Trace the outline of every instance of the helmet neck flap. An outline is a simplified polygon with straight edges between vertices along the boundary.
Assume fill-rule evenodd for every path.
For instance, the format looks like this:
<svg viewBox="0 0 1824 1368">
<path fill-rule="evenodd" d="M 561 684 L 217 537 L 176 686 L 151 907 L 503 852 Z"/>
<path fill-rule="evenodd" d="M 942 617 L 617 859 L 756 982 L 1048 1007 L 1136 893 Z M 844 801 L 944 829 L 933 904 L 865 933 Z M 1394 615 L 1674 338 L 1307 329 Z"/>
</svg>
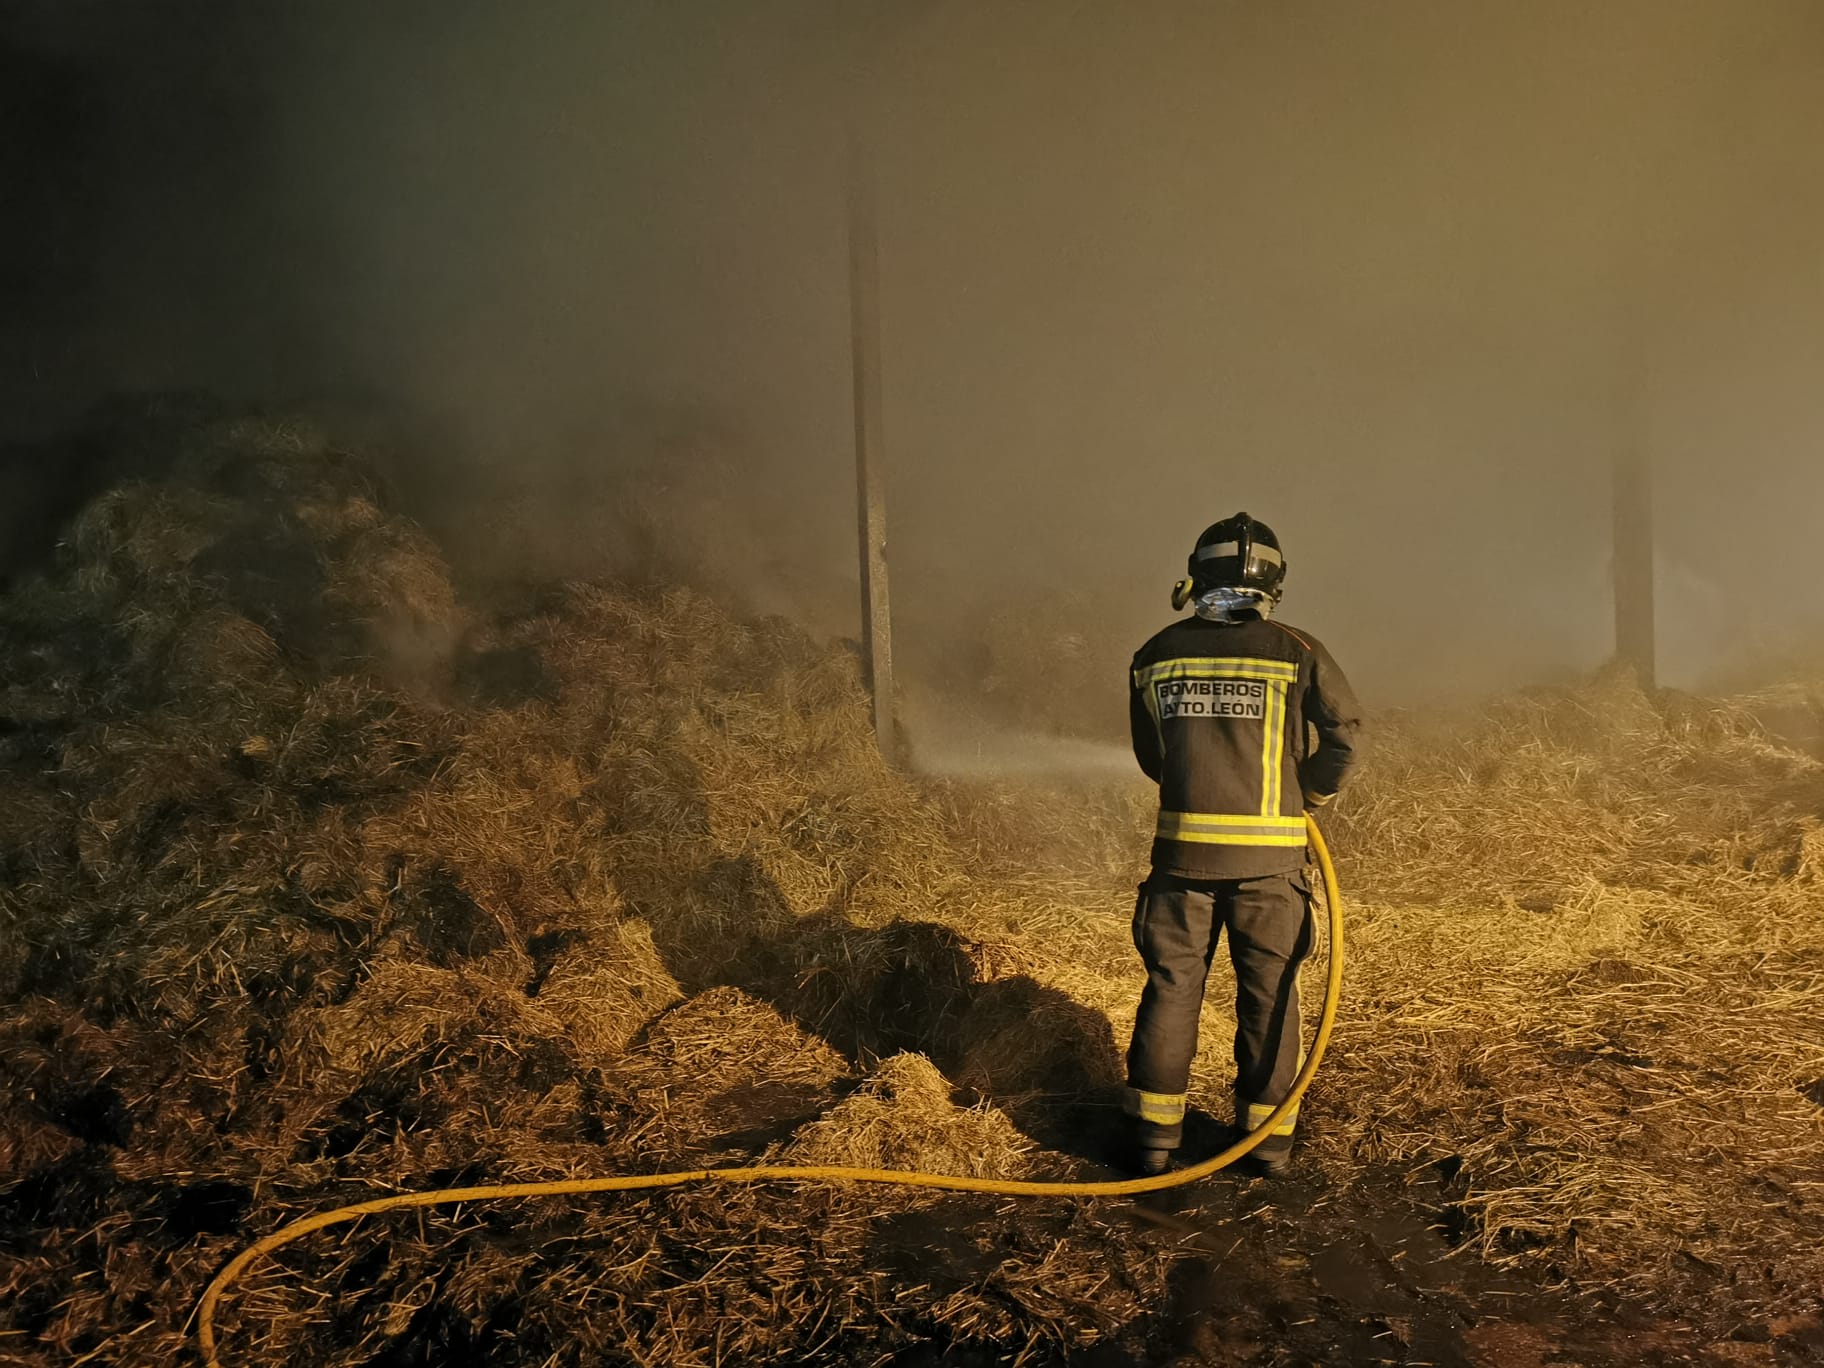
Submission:
<svg viewBox="0 0 1824 1368">
<path fill-rule="evenodd" d="M 1214 586 L 1195 595 L 1194 608 L 1197 617 L 1213 622 L 1226 623 L 1268 618 L 1277 604 L 1275 596 L 1263 590 L 1225 586 Z"/>
</svg>

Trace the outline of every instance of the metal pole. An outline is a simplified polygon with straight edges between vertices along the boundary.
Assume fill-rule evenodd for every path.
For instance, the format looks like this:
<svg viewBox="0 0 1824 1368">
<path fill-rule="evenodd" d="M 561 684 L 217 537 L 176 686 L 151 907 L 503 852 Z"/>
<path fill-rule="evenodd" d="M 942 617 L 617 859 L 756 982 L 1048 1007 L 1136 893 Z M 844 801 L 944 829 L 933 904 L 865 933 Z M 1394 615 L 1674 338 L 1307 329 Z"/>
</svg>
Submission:
<svg viewBox="0 0 1824 1368">
<path fill-rule="evenodd" d="M 1648 691 L 1656 687 L 1655 598 L 1653 496 L 1647 400 L 1648 321 L 1646 317 L 1646 240 L 1638 228 L 1621 239 L 1615 263 L 1614 284 L 1612 443 L 1613 572 L 1615 596 L 1615 643 L 1618 660 L 1632 668 L 1640 687 Z"/>
<path fill-rule="evenodd" d="M 849 230 L 851 329 L 864 675 L 872 698 L 873 725 L 881 753 L 889 764 L 895 762 L 894 692 L 886 551 L 886 497 L 884 483 L 876 224 L 872 172 L 860 134 L 853 131 L 850 138 L 848 224 Z"/>
<path fill-rule="evenodd" d="M 1632 667 L 1643 690 L 1656 688 L 1655 593 L 1653 555 L 1652 483 L 1650 465 L 1636 433 L 1623 432 L 1613 460 L 1615 631 L 1617 658 Z"/>
</svg>

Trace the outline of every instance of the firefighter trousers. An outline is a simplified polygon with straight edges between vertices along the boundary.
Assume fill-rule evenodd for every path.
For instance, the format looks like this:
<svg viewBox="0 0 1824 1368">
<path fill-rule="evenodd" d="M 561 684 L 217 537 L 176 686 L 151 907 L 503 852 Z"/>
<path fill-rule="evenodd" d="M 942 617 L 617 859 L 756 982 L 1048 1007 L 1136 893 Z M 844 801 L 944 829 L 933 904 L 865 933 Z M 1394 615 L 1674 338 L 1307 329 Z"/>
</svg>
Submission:
<svg viewBox="0 0 1824 1368">
<path fill-rule="evenodd" d="M 1139 1144 L 1150 1149 L 1175 1149 L 1181 1141 L 1186 1092 L 1197 1047 L 1200 1014 L 1206 982 L 1220 935 L 1226 927 L 1236 986 L 1237 1031 L 1234 1039 L 1236 1124 L 1252 1130 L 1285 1098 L 1303 1061 L 1297 976 L 1314 940 L 1309 887 L 1303 872 L 1236 880 L 1194 881 L 1154 872 L 1139 889 L 1132 936 L 1148 972 L 1127 1060 L 1126 1111 L 1136 1118 Z M 1296 1113 L 1282 1121 L 1260 1149 L 1269 1154 L 1290 1150 Z"/>
</svg>

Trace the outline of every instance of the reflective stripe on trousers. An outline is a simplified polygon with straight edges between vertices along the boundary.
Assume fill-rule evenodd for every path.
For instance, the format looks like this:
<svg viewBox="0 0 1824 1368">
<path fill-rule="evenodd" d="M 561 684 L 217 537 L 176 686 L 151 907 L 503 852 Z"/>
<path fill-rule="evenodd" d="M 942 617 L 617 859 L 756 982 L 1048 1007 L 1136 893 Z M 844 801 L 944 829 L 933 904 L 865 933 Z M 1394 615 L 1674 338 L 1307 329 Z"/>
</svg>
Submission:
<svg viewBox="0 0 1824 1368">
<path fill-rule="evenodd" d="M 1124 1090 L 1123 1109 L 1126 1114 L 1155 1126 L 1170 1127 L 1180 1126 L 1184 1118 L 1187 1102 L 1186 1094 L 1164 1094 L 1148 1092 L 1130 1087 Z"/>
<path fill-rule="evenodd" d="M 1238 1105 L 1237 1123 L 1244 1131 L 1251 1132 L 1261 1126 L 1273 1112 L 1278 1104 L 1274 1103 L 1243 1103 Z M 1295 1132 L 1301 1102 L 1293 1107 L 1291 1111 L 1270 1133 L 1273 1137 L 1292 1137 Z"/>
</svg>

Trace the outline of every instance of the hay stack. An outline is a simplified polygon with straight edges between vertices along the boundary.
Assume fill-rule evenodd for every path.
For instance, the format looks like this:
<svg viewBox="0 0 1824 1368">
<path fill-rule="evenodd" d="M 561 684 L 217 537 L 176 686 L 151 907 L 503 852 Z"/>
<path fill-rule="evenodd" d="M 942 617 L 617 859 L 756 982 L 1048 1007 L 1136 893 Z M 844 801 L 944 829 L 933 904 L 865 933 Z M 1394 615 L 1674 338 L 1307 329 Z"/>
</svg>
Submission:
<svg viewBox="0 0 1824 1368">
<path fill-rule="evenodd" d="M 173 654 L 188 689 L 262 683 L 273 659 L 237 618 L 284 648 L 295 666 L 320 669 L 363 665 L 419 682 L 436 678 L 463 626 L 446 565 L 434 544 L 381 506 L 378 476 L 369 464 L 329 448 L 323 436 L 283 422 L 235 419 L 202 426 L 185 437 L 165 479 L 129 482 L 101 495 L 77 516 L 64 542 L 65 574 L 91 617 L 123 626 L 139 655 L 156 660 L 162 648 Z"/>
<path fill-rule="evenodd" d="M 448 568 L 439 549 L 425 536 L 408 527 L 382 524 L 360 527 L 338 543 L 339 554 L 329 571 L 325 599 L 330 608 L 361 630 L 355 650 L 394 677 L 424 687 L 442 686 L 464 623 Z"/>
<path fill-rule="evenodd" d="M 1025 1175 L 1031 1144 L 1002 1113 L 986 1103 L 961 1108 L 952 1101 L 952 1085 L 924 1055 L 900 1053 L 880 1063 L 861 1090 L 821 1119 L 800 1129 L 782 1153 L 786 1161 L 798 1164 L 908 1170 L 1007 1180 Z"/>
<path fill-rule="evenodd" d="M 171 669 L 182 677 L 214 685 L 224 680 L 261 679 L 279 664 L 280 649 L 270 633 L 244 615 L 227 607 L 205 610 L 176 634 L 172 644 Z"/>
<path fill-rule="evenodd" d="M 1065 1100 L 1109 1094 L 1125 1082 L 1125 1069 L 1108 1016 L 1064 992 L 1029 979 L 999 981 L 978 992 L 957 1027 L 962 1046 L 958 1081 L 1010 1106 L 1039 1099 Z"/>
<path fill-rule="evenodd" d="M 848 1072 L 847 1061 L 830 1046 L 786 1019 L 772 1007 L 730 986 L 700 993 L 657 1017 L 633 1050 L 609 1074 L 610 1082 L 631 1112 L 639 1117 L 649 1155 L 690 1156 L 727 1147 L 748 1155 L 834 1102 L 836 1082 Z"/>
<path fill-rule="evenodd" d="M 1736 845 L 1818 795 L 1824 764 L 1772 744 L 1750 716 L 1727 704 L 1698 705 L 1674 698 L 1657 707 L 1625 676 L 1604 675 L 1580 689 L 1535 691 L 1498 702 L 1480 717 L 1456 717 L 1420 726 L 1395 717 L 1380 728 L 1372 767 L 1335 818 L 1341 851 L 1362 856 L 1356 894 L 1480 906 L 1507 897 L 1546 902 L 1570 898 L 1588 877 L 1626 885 L 1676 869 L 1739 863 Z"/>
<path fill-rule="evenodd" d="M 1824 1159 L 1824 1112 L 1806 1094 L 1824 1050 L 1824 933 L 1813 886 L 1815 814 L 1824 807 L 1824 764 L 1774 743 L 1750 712 L 1727 702 L 1644 696 L 1624 679 L 1608 675 L 1582 688 L 1523 695 L 1440 733 L 1385 727 L 1375 769 L 1333 826 L 1352 902 L 1350 995 L 1317 1105 L 1349 1160 L 1412 1169 L 1439 1162 L 1468 1237 L 1485 1257 L 1640 1296 L 1691 1299 L 1720 1268 L 1743 1302 L 1781 1306 L 1824 1270 L 1800 1226 L 1820 1216 L 1808 1174 Z"/>
<path fill-rule="evenodd" d="M 777 1010 L 730 986 L 703 992 L 658 1017 L 647 1032 L 639 1054 L 653 1073 L 665 1073 L 682 1089 L 718 1090 L 758 1083 L 799 1083 L 827 1084 L 846 1072 L 846 1062 L 830 1047 L 785 1019 Z"/>
<path fill-rule="evenodd" d="M 538 985 L 538 999 L 545 1008 L 563 1021 L 567 1033 L 582 1058 L 598 1065 L 620 1057 L 643 1026 L 680 1000 L 683 991 L 656 951 L 650 926 L 639 922 L 623 922 L 555 957 L 546 977 Z"/>
<path fill-rule="evenodd" d="M 1824 761 L 1824 686 L 1815 678 L 1794 680 L 1761 688 L 1732 698 L 1730 703 L 1764 730 L 1774 744 Z"/>
<path fill-rule="evenodd" d="M 741 621 L 717 593 L 597 583 L 532 590 L 464 630 L 458 688 L 442 696 L 386 647 L 390 632 L 463 628 L 435 547 L 389 512 L 378 483 L 305 431 L 215 423 L 165 481 L 141 480 L 90 508 L 57 573 L 0 598 L 0 1346 L 25 1362 L 175 1362 L 197 1291 L 234 1247 L 294 1216 L 380 1189 L 743 1161 L 789 1142 L 794 1156 L 1017 1172 L 1027 1151 L 1008 1121 L 1079 1109 L 1111 1081 L 1140 980 L 1126 925 L 1150 807 L 1138 785 L 1097 793 L 917 782 L 880 764 L 852 654 L 774 621 Z M 1467 1241 L 1488 1257 L 1591 1287 L 1707 1299 L 1721 1266 L 1743 1308 L 1791 1309 L 1816 1286 L 1824 957 L 1817 902 L 1824 767 L 1730 704 L 1651 696 L 1609 680 L 1508 700 L 1435 733 L 1392 719 L 1365 780 L 1330 820 L 1352 904 L 1352 969 L 1338 1043 L 1308 1107 L 1307 1151 L 1343 1179 L 1438 1165 Z M 434 1212 L 295 1250 L 252 1285 L 225 1329 L 253 1361 L 303 1365 L 540 1355 L 551 1360 L 875 1362 L 890 1353 L 983 1350 L 1042 1362 L 1137 1325 L 1161 1300 L 1171 1254 L 1077 1213 L 1025 1244 L 1005 1213 L 945 1208 L 961 1239 L 996 1251 L 981 1274 L 882 1289 L 873 1229 L 898 1199 L 822 1190 L 681 1193 L 616 1203 Z M 1219 1115 L 1229 1084 L 1224 1012 L 1209 1008 L 1192 1101 Z M 968 1083 L 1002 1110 L 955 1106 L 949 1088 Z M 878 1076 L 847 1097 L 854 1070 L 885 1057 Z"/>
<path fill-rule="evenodd" d="M 382 648 L 396 628 L 459 624 L 435 548 L 387 512 L 374 481 L 308 434 L 227 424 L 194 435 L 170 478 L 128 486 L 91 509 L 59 572 L 0 601 L 0 828 L 0 1111 L 0 1323 L 9 1351 L 44 1359 L 167 1362 L 178 1356 L 195 1293 L 234 1242 L 350 1192 L 750 1159 L 839 1108 L 863 1026 L 874 1053 L 944 1039 L 986 972 L 962 927 L 999 925 L 1016 900 L 1032 927 L 1069 925 L 1061 898 L 983 884 L 953 814 L 878 761 L 852 655 L 776 621 L 742 622 L 702 593 L 579 584 L 537 592 L 478 625 L 461 650 L 490 684 L 438 702 Z M 1097 1305 L 1010 1311 L 1003 1291 L 951 1289 L 878 1305 L 865 1236 L 876 1207 L 835 1194 L 684 1194 L 589 1211 L 530 1209 L 519 1237 L 455 1211 L 299 1255 L 251 1290 L 247 1306 L 278 1313 L 229 1327 L 261 1362 L 357 1363 L 409 1342 L 474 1359 L 498 1314 L 541 1343 L 682 1363 L 744 1344 L 758 1356 L 844 1361 L 875 1346 L 995 1332 L 1076 1341 L 1100 1333 Z M 1018 1137 L 949 1102 L 924 1109 L 924 1143 L 1006 1170 Z M 803 1337 L 821 1306 L 842 1308 L 824 1350 Z M 752 1282 L 712 1281 L 714 1306 L 692 1277 L 740 1265 Z M 45 1072 L 45 1013 L 61 1025 L 57 1076 Z M 900 1114 L 915 1094 L 874 1089 L 865 1100 Z M 107 1286 L 81 1275 L 98 1241 L 109 1262 Z M 321 1295 L 345 1307 L 333 1320 L 313 1314 Z"/>
</svg>

